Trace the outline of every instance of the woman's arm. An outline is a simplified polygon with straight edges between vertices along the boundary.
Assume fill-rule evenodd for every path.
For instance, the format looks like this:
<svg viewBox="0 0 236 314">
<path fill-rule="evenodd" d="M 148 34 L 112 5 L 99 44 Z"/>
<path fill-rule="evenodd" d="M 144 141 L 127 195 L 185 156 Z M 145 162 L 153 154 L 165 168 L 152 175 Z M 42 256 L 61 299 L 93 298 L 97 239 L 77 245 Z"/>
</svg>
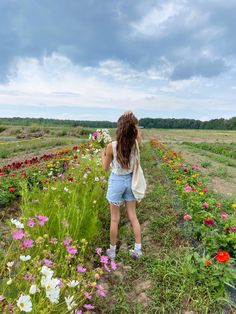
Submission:
<svg viewBox="0 0 236 314">
<path fill-rule="evenodd" d="M 140 129 L 138 127 L 138 133 L 137 138 L 138 144 L 142 144 L 142 140 L 141 133 Z"/>
<path fill-rule="evenodd" d="M 111 163 L 113 158 L 112 147 L 112 143 L 109 143 L 106 148 L 102 149 L 101 153 L 102 155 L 102 166 L 105 171 L 108 171 L 110 167 L 110 163 Z"/>
</svg>

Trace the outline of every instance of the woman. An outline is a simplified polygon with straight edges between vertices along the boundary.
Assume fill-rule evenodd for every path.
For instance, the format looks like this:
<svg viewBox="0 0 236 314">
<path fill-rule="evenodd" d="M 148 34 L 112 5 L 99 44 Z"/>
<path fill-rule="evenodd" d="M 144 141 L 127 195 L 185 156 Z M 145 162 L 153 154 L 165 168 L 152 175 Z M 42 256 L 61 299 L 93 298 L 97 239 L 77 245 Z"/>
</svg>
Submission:
<svg viewBox="0 0 236 314">
<path fill-rule="evenodd" d="M 107 172 L 110 168 L 110 163 L 112 166 L 112 172 L 109 178 L 108 184 L 108 188 L 106 197 L 110 204 L 111 221 L 110 224 L 110 247 L 106 252 L 109 257 L 114 261 L 116 254 L 116 247 L 118 231 L 118 227 L 120 219 L 120 206 L 125 202 L 127 213 L 134 233 L 135 241 L 134 249 L 130 251 L 130 255 L 135 258 L 139 258 L 142 254 L 141 247 L 141 230 L 139 222 L 136 215 L 136 201 L 131 189 L 132 176 L 136 155 L 136 139 L 140 143 L 140 138 L 138 130 L 138 119 L 134 116 L 132 112 L 126 112 L 118 119 L 116 135 L 116 141 L 108 144 L 106 148 L 102 150 L 102 161 L 103 169 Z"/>
</svg>

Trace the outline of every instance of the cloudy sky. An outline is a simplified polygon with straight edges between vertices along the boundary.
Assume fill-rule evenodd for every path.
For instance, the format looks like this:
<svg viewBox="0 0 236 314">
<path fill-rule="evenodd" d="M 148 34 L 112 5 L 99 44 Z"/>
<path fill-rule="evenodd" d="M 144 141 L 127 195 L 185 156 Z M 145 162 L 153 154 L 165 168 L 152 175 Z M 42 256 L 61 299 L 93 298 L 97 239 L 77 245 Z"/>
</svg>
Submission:
<svg viewBox="0 0 236 314">
<path fill-rule="evenodd" d="M 236 21 L 235 17 L 236 7 L 236 0 L 170 0 L 8 0 L 0 0 L 0 117 L 46 117 L 64 119 L 116 120 L 125 109 L 133 110 L 138 117 L 191 118 L 206 120 L 219 117 L 229 118 L 236 115 Z"/>
</svg>

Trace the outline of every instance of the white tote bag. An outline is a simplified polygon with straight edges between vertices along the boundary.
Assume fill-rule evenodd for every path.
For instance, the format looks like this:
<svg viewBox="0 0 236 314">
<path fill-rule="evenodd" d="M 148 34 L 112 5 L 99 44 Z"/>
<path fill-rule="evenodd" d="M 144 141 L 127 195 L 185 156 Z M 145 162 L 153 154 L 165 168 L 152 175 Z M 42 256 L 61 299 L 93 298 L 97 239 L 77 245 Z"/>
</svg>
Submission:
<svg viewBox="0 0 236 314">
<path fill-rule="evenodd" d="M 144 176 L 143 171 L 140 164 L 140 157 L 139 146 L 137 140 L 136 141 L 136 152 L 137 152 L 134 166 L 134 170 L 133 172 L 131 188 L 135 198 L 139 203 L 142 200 L 145 195 L 147 184 L 146 186 L 146 181 Z"/>
</svg>

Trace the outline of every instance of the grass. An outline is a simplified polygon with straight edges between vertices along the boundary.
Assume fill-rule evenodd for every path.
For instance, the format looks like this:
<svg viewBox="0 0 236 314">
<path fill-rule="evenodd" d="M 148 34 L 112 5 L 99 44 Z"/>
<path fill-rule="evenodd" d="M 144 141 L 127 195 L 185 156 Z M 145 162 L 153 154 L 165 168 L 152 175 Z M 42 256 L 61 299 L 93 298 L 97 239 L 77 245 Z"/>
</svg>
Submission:
<svg viewBox="0 0 236 314">
<path fill-rule="evenodd" d="M 199 143 L 187 142 L 183 142 L 184 145 L 186 145 L 198 148 L 215 153 L 221 155 L 235 159 L 236 159 L 236 144 L 234 143 L 217 143 L 219 142 L 211 143 Z"/>
<path fill-rule="evenodd" d="M 211 176 L 219 177 L 223 179 L 227 179 L 232 177 L 228 171 L 226 167 L 218 167 L 218 168 L 208 174 Z"/>
</svg>

